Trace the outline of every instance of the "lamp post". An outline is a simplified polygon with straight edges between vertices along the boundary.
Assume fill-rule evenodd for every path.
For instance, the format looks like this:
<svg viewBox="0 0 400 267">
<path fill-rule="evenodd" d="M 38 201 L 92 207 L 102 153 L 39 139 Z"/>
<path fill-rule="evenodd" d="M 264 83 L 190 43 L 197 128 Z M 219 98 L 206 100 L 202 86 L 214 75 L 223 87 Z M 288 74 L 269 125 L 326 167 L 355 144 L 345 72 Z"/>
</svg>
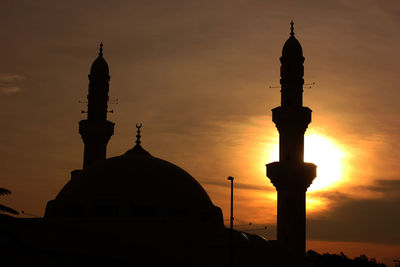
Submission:
<svg viewBox="0 0 400 267">
<path fill-rule="evenodd" d="M 230 218 L 230 257 L 229 259 L 230 267 L 233 267 L 233 219 L 234 221 L 233 214 L 233 185 L 234 177 L 230 176 L 226 179 L 231 181 L 231 193 Z"/>
</svg>

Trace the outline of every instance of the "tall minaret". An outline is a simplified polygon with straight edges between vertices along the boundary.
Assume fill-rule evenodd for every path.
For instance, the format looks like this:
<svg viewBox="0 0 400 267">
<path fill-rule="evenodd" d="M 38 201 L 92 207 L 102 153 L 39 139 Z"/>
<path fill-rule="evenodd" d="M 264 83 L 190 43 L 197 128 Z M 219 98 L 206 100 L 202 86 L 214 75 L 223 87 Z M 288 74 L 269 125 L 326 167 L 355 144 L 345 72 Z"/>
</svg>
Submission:
<svg viewBox="0 0 400 267">
<path fill-rule="evenodd" d="M 296 255 L 304 255 L 306 242 L 306 192 L 316 175 L 316 165 L 304 162 L 304 134 L 311 120 L 311 109 L 302 105 L 302 99 L 304 79 L 303 80 L 304 70 L 303 64 L 305 59 L 302 53 L 302 47 L 298 41 L 294 36 L 293 21 L 291 21 L 291 29 L 290 36 L 283 47 L 281 60 L 281 77 L 280 81 L 281 87 L 281 106 L 277 107 L 272 110 L 273 120 L 279 132 L 279 162 L 274 162 L 267 165 L 267 176 L 276 188 L 278 196 L 277 211 L 277 239 L 288 247 L 290 251 Z"/>
<path fill-rule="evenodd" d="M 101 42 L 99 53 L 97 58 L 92 64 L 89 76 L 89 93 L 87 97 L 88 101 L 87 119 L 79 121 L 79 133 L 81 134 L 84 144 L 84 152 L 83 169 L 95 162 L 106 159 L 106 147 L 108 142 L 114 131 L 114 123 L 107 120 L 107 110 L 108 106 L 107 103 L 109 98 L 108 94 L 109 90 L 109 80 L 110 80 L 108 64 L 103 57 L 103 45 Z"/>
</svg>

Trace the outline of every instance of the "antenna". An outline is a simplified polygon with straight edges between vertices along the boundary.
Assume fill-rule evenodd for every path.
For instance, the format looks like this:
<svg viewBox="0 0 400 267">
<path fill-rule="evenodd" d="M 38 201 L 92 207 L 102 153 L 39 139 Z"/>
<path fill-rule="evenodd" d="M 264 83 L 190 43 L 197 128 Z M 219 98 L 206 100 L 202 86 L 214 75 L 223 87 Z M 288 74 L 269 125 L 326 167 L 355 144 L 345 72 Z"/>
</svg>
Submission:
<svg viewBox="0 0 400 267">
<path fill-rule="evenodd" d="M 108 104 L 113 105 L 118 105 L 119 103 L 118 102 L 118 98 L 114 98 L 116 99 L 109 100 L 108 103 Z M 109 111 L 107 110 L 108 113 L 114 113 L 114 109 L 110 110 Z"/>
<path fill-rule="evenodd" d="M 111 104 L 118 105 L 119 103 L 119 99 L 117 98 L 111 100 L 109 100 L 108 103 Z"/>
<path fill-rule="evenodd" d="M 313 85 L 317 85 L 316 84 L 315 82 L 310 82 L 312 83 L 307 83 L 303 84 L 303 88 L 312 88 Z M 281 86 L 270 85 L 268 88 L 281 88 Z"/>
<path fill-rule="evenodd" d="M 89 102 L 87 101 L 78 100 L 78 103 L 82 104 L 86 104 Z M 88 113 L 87 111 L 81 110 L 81 114 Z"/>
<path fill-rule="evenodd" d="M 303 84 L 303 88 L 306 88 L 311 89 L 313 85 L 317 84 L 314 82 L 310 82 L 312 83 L 307 83 Z"/>
</svg>

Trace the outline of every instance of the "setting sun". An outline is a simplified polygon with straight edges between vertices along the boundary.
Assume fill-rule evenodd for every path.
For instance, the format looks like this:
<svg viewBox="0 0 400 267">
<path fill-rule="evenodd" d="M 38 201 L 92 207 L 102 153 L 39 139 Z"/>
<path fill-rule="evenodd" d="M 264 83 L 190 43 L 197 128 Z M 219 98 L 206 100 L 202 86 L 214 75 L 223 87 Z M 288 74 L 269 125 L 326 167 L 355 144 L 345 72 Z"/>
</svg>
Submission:
<svg viewBox="0 0 400 267">
<path fill-rule="evenodd" d="M 312 133 L 312 134 L 305 135 L 305 152 L 304 158 L 305 162 L 311 162 L 317 165 L 317 176 L 311 185 L 308 190 L 309 192 L 313 191 L 327 188 L 332 186 L 344 177 L 344 160 L 345 154 L 338 145 L 328 138 L 321 135 L 316 134 Z"/>
<path fill-rule="evenodd" d="M 307 191 L 310 192 L 318 190 L 326 189 L 333 186 L 344 178 L 344 165 L 345 153 L 341 148 L 341 147 L 328 137 L 326 137 L 321 134 L 313 132 L 309 134 L 306 133 L 304 139 L 304 161 L 313 163 L 317 165 L 317 176 Z M 279 157 L 279 145 L 275 144 L 270 154 L 272 160 L 267 162 L 278 161 Z"/>
</svg>

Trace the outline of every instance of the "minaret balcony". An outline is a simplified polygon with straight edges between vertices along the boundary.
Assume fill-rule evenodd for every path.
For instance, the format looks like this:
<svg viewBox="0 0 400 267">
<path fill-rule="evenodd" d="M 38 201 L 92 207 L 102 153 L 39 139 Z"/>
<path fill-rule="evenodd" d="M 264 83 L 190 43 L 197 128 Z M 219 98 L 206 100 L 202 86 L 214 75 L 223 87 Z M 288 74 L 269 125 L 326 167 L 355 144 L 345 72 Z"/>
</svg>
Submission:
<svg viewBox="0 0 400 267">
<path fill-rule="evenodd" d="M 282 162 L 273 162 L 266 165 L 267 169 L 267 176 L 271 181 L 277 190 L 300 189 L 306 191 L 307 189 L 315 178 L 317 173 L 316 172 L 317 166 L 312 163 L 299 162 L 293 161 L 284 161 Z"/>
<path fill-rule="evenodd" d="M 312 110 L 307 107 L 287 108 L 280 106 L 272 109 L 272 119 L 279 131 L 287 129 L 288 130 L 300 130 L 304 133 L 308 126 L 311 121 L 311 116 Z"/>
<path fill-rule="evenodd" d="M 86 141 L 93 142 L 108 142 L 108 141 L 113 134 L 114 132 L 114 123 L 107 120 L 98 120 L 100 121 L 92 120 L 81 120 L 79 123 L 79 131 L 85 143 Z"/>
</svg>

